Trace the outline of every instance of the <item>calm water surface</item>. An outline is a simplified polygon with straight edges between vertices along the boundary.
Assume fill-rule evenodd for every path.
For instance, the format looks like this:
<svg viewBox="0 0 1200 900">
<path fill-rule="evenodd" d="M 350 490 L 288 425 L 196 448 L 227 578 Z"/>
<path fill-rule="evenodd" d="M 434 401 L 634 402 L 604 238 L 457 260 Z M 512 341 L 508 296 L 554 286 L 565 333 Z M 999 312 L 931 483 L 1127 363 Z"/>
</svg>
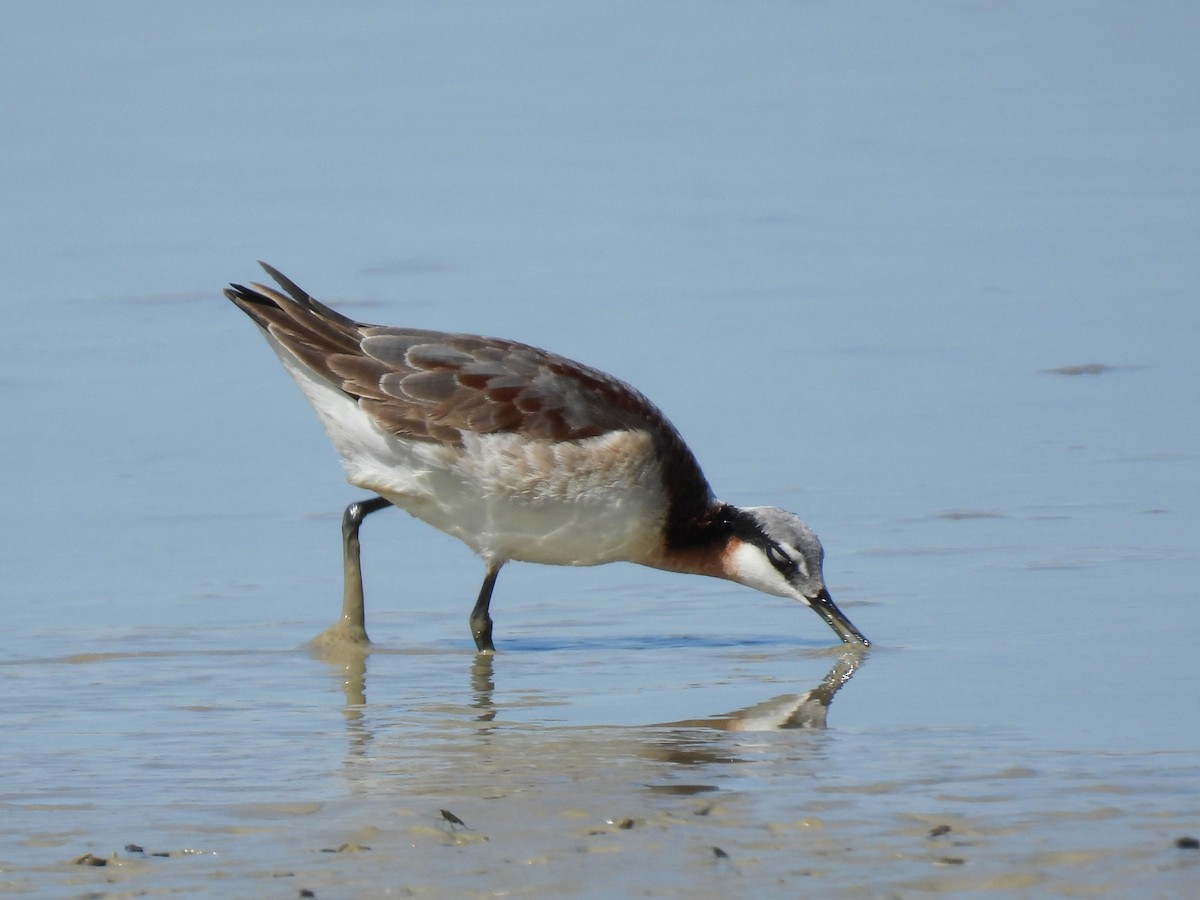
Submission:
<svg viewBox="0 0 1200 900">
<path fill-rule="evenodd" d="M 14 3 L 0 10 L 6 141 L 0 142 L 3 291 L 3 630 L 0 634 L 0 891 L 57 896 L 201 893 L 253 896 L 732 894 L 1193 896 L 1200 885 L 1200 852 L 1176 844 L 1200 833 L 1199 440 L 1198 16 L 1187 3 L 672 5 L 611 7 L 524 3 L 469 10 L 430 4 L 210 4 L 194 11 L 153 3 Z M 339 609 L 341 507 L 355 498 L 314 418 L 252 326 L 218 294 L 225 281 L 256 279 L 259 257 L 360 319 L 498 334 L 544 345 L 621 375 L 649 393 L 685 433 L 723 499 L 794 508 L 823 536 L 833 596 L 875 645 L 863 660 L 829 647 L 829 630 L 808 610 L 734 586 L 620 566 L 578 571 L 510 565 L 496 588 L 497 656 L 476 658 L 465 621 L 483 569 L 461 545 L 393 511 L 363 529 L 370 627 L 378 649 L 365 658 L 317 659 L 303 646 Z"/>
</svg>

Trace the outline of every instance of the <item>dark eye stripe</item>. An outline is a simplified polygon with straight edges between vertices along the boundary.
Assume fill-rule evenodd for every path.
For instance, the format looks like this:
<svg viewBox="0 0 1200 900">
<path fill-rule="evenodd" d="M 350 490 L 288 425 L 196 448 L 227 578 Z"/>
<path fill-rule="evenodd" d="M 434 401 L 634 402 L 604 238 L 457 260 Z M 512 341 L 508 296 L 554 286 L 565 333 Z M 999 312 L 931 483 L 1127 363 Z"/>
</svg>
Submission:
<svg viewBox="0 0 1200 900">
<path fill-rule="evenodd" d="M 769 560 L 774 567 L 782 573 L 786 574 L 794 569 L 795 563 L 782 550 L 777 544 L 768 544 L 766 551 Z"/>
</svg>

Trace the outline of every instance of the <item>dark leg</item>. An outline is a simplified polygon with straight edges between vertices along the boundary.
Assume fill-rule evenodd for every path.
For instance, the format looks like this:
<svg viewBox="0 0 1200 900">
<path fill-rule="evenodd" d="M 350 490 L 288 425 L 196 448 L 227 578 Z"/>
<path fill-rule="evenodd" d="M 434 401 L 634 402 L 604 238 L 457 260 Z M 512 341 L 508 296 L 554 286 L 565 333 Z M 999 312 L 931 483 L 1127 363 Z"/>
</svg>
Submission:
<svg viewBox="0 0 1200 900">
<path fill-rule="evenodd" d="M 492 640 L 492 631 L 493 623 L 489 613 L 490 600 L 499 571 L 503 564 L 488 562 L 484 580 L 469 620 L 473 636 L 479 651 L 494 651 L 494 646 Z"/>
<path fill-rule="evenodd" d="M 388 500 L 379 496 L 349 504 L 344 513 L 342 527 L 344 558 L 344 583 L 343 606 L 341 623 L 351 637 L 365 643 L 369 642 L 365 628 L 365 612 L 361 569 L 359 528 L 364 518 L 371 513 L 391 505 Z"/>
</svg>

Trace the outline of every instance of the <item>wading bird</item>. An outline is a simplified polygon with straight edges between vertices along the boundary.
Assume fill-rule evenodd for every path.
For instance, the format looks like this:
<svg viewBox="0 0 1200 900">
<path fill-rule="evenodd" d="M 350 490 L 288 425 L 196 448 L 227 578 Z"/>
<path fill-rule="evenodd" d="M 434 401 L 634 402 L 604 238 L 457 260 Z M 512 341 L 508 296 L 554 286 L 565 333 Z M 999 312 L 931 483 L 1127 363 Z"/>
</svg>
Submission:
<svg viewBox="0 0 1200 900">
<path fill-rule="evenodd" d="M 816 611 L 844 643 L 869 643 L 832 601 L 823 579 L 823 548 L 813 531 L 792 513 L 772 507 L 739 508 L 716 499 L 691 450 L 665 416 L 638 391 L 609 374 L 528 345 L 496 338 L 359 323 L 320 303 L 271 266 L 261 265 L 286 293 L 258 284 L 232 285 L 224 293 L 255 322 L 315 410 L 344 465 L 349 482 L 376 495 L 347 507 L 343 521 L 345 572 L 343 635 L 366 644 L 358 532 L 364 517 L 391 504 L 468 544 L 483 560 L 486 574 L 468 622 L 479 651 L 494 650 L 489 605 L 498 573 L 509 560 L 581 567 L 624 560 L 668 571 L 722 577 L 770 594 L 797 599 Z"/>
</svg>

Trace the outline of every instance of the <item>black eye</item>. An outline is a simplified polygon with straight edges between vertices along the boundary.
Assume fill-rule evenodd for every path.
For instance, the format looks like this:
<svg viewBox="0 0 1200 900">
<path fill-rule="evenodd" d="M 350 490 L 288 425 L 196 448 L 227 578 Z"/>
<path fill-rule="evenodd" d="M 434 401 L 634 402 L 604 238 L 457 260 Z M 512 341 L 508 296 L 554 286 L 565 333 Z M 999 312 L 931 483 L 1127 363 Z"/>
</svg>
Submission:
<svg viewBox="0 0 1200 900">
<path fill-rule="evenodd" d="M 768 559 L 774 567 L 782 573 L 786 574 L 794 568 L 794 564 L 790 557 L 788 557 L 778 545 L 772 543 L 767 546 L 766 553 Z"/>
</svg>

